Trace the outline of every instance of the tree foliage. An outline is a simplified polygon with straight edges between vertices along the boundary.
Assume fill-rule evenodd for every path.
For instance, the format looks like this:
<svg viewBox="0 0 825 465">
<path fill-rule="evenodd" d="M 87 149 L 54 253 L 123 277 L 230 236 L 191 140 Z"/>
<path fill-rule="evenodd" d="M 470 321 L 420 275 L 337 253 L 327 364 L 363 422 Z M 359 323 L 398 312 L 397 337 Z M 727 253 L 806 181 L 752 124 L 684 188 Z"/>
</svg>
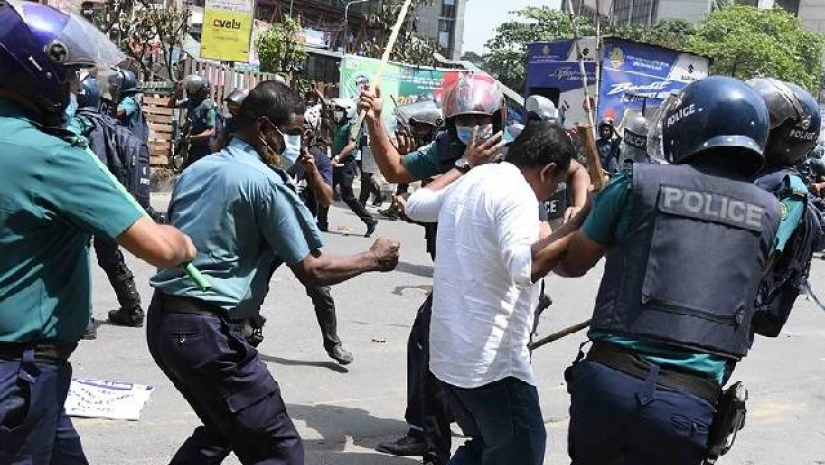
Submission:
<svg viewBox="0 0 825 465">
<path fill-rule="evenodd" d="M 266 33 L 259 37 L 256 44 L 260 62 L 260 69 L 264 72 L 287 74 L 291 72 L 300 70 L 303 66 L 307 57 L 306 47 L 300 37 L 302 30 L 301 24 L 292 17 L 285 15 L 280 23 L 273 24 Z"/>
<path fill-rule="evenodd" d="M 415 12 L 419 7 L 431 4 L 433 0 L 413 0 L 410 6 L 405 23 L 403 24 L 390 57 L 392 61 L 428 66 L 436 65 L 434 54 L 438 51 L 436 45 L 417 34 Z M 366 14 L 366 21 L 370 32 L 367 39 L 360 46 L 360 51 L 370 58 L 381 58 L 399 14 L 404 4 L 404 0 L 385 0 Z"/>
<path fill-rule="evenodd" d="M 701 25 L 689 45 L 691 50 L 711 58 L 711 73 L 733 76 L 742 79 L 757 77 L 772 77 L 800 84 L 812 91 L 818 90 L 822 73 L 822 59 L 825 43 L 821 34 L 805 30 L 795 17 L 781 9 L 763 10 L 745 6 L 731 6 L 711 13 L 707 22 Z"/>
</svg>

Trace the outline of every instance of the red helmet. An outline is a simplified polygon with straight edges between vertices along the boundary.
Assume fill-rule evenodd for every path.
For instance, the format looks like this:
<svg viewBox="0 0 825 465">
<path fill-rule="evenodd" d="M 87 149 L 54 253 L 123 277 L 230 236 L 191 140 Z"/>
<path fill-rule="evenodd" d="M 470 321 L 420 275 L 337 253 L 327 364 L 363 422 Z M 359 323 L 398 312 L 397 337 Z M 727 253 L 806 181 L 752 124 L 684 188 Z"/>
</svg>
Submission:
<svg viewBox="0 0 825 465">
<path fill-rule="evenodd" d="M 483 72 L 463 71 L 451 71 L 446 74 L 442 82 L 434 93 L 434 98 L 442 110 L 446 120 L 462 114 L 474 114 L 493 115 L 503 108 L 504 102 L 502 90 L 496 81 L 489 75 Z"/>
</svg>

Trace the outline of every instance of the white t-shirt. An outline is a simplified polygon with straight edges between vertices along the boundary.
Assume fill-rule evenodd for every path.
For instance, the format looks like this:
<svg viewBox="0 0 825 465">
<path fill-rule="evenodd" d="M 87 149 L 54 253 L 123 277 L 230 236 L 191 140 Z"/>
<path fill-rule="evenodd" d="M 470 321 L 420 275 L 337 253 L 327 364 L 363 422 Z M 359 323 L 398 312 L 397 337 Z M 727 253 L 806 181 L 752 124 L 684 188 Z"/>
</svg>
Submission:
<svg viewBox="0 0 825 465">
<path fill-rule="evenodd" d="M 511 376 L 532 385 L 536 384 L 530 361 L 528 344 L 538 297 L 538 286 L 531 282 L 531 245 L 539 239 L 538 200 L 519 169 L 513 165 L 505 162 L 477 167 L 447 188 L 437 193 L 421 188 L 409 198 L 406 211 L 410 218 L 417 221 L 438 221 L 433 297 L 433 311 L 430 329 L 430 370 L 438 379 L 461 388 L 475 388 Z"/>
</svg>

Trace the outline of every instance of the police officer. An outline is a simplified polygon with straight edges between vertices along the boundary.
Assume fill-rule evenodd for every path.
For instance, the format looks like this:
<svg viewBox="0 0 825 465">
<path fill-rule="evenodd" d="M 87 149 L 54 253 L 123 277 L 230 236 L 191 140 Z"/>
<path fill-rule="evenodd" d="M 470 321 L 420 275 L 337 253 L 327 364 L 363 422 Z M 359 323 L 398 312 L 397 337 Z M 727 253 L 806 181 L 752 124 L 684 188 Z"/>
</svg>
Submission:
<svg viewBox="0 0 825 465">
<path fill-rule="evenodd" d="M 625 125 L 619 151 L 619 168 L 624 168 L 633 163 L 650 163 L 654 162 L 647 152 L 649 125 L 648 119 L 641 114 L 634 114 L 629 117 L 629 121 Z"/>
<path fill-rule="evenodd" d="M 218 135 L 212 148 L 212 152 L 218 152 L 227 146 L 236 130 L 236 119 L 241 105 L 248 94 L 248 90 L 244 89 L 234 89 L 224 100 L 229 114 L 224 119 L 223 127 Z"/>
<path fill-rule="evenodd" d="M 747 82 L 764 100 L 769 110 L 771 131 L 765 151 L 766 167 L 756 178 L 755 184 L 776 196 L 782 206 L 782 217 L 774 246 L 770 269 L 762 283 L 757 298 L 757 310 L 753 326 L 755 332 L 764 336 L 775 337 L 779 334 L 808 278 L 813 253 L 825 246 L 822 239 L 822 218 L 813 198 L 809 198 L 809 193 L 805 180 L 796 168 L 815 147 L 820 133 L 821 120 L 819 106 L 811 94 L 793 83 L 786 83 L 775 79 L 763 78 Z"/>
<path fill-rule="evenodd" d="M 87 464 L 78 435 L 63 409 L 72 373 L 69 359 L 87 325 L 91 305 L 89 255 L 91 235 L 108 237 L 156 267 L 171 268 L 191 259 L 196 252 L 189 238 L 172 227 L 155 225 L 124 197 L 86 149 L 83 140 L 64 129 L 73 115 L 67 111 L 79 86 L 79 69 L 92 67 L 109 68 L 124 58 L 113 43 L 82 18 L 39 3 L 11 1 L 0 7 L 0 200 L 0 345 L 0 459 L 3 463 L 66 464 Z"/>
<path fill-rule="evenodd" d="M 363 91 L 359 105 L 367 112 L 365 122 L 369 132 L 372 151 L 379 168 L 387 181 L 401 184 L 424 180 L 439 175 L 445 176 L 444 180 L 457 180 L 473 166 L 491 161 L 501 153 L 500 139 L 504 130 L 505 118 L 503 95 L 495 80 L 483 73 L 453 72 L 446 77 L 439 90 L 441 106 L 446 123 L 446 130 L 438 133 L 433 143 L 401 156 L 391 141 L 381 121 L 382 100 L 379 89 Z M 432 299 L 429 295 L 419 310 L 408 341 L 407 357 L 408 395 L 405 417 L 410 427 L 410 432 L 399 440 L 379 444 L 378 450 L 396 455 L 424 455 L 424 464 L 444 464 L 450 457 L 450 424 L 452 417 L 442 387 L 429 370 L 429 326 Z"/>
<path fill-rule="evenodd" d="M 391 271 L 397 264 L 399 243 L 380 237 L 368 252 L 339 258 L 322 252 L 320 234 L 312 217 L 296 193 L 285 171 L 301 157 L 304 104 L 298 95 L 282 82 L 264 81 L 251 91 L 241 106 L 236 134 L 227 148 L 192 165 L 179 176 L 170 203 L 170 222 L 190 234 L 197 245 L 210 252 L 198 254 L 194 262 L 210 280 L 212 288 L 202 291 L 176 270 L 163 270 L 150 280 L 156 291 L 147 316 L 147 341 L 154 360 L 192 407 L 203 423 L 177 452 L 171 463 L 220 463 L 232 450 L 242 463 L 273 463 L 299 465 L 305 463 L 302 442 L 288 414 L 277 383 L 239 329 L 239 324 L 258 312 L 267 293 L 269 277 L 284 262 L 304 284 L 315 286 L 331 285 L 370 271 Z"/>
<path fill-rule="evenodd" d="M 594 344 L 584 358 L 582 353 L 566 374 L 571 399 L 568 449 L 574 465 L 615 463 L 697 465 L 707 457 L 710 431 L 723 386 L 749 349 L 754 297 L 773 248 L 780 217 L 778 200 L 749 181 L 764 165 L 769 123 L 768 111 L 762 99 L 746 84 L 728 77 L 711 77 L 691 83 L 669 101 L 662 115 L 662 148 L 669 165 L 635 164 L 618 175 L 595 197 L 592 209 L 581 230 L 576 233 L 556 274 L 581 277 L 607 254 L 603 279 L 597 296 L 589 337 Z"/>
<path fill-rule="evenodd" d="M 147 144 L 125 129 L 118 130 L 118 121 L 100 113 L 100 91 L 96 79 L 88 77 L 81 82 L 81 90 L 77 96 L 78 106 L 77 119 L 79 123 L 80 132 L 89 142 L 89 147 L 108 168 L 115 177 L 138 201 L 156 221 L 162 221 L 162 216 L 153 210 L 149 204 L 149 158 Z M 94 246 L 98 264 L 104 271 L 115 292 L 119 305 L 118 309 L 109 311 L 107 320 L 116 325 L 142 327 L 144 318 L 140 297 L 135 284 L 134 275 L 126 264 L 124 257 L 117 243 L 103 236 L 94 236 Z M 92 325 L 84 338 L 93 339 L 96 335 L 96 328 Z M 135 177 L 135 182 L 128 182 Z"/>
<path fill-rule="evenodd" d="M 193 74 L 186 77 L 173 95 L 169 102 L 170 107 L 186 108 L 186 121 L 184 129 L 184 144 L 188 145 L 187 157 L 183 169 L 191 165 L 210 153 L 213 141 L 216 135 L 217 117 L 217 109 L 210 97 L 210 84 L 206 77 Z M 186 89 L 187 99 L 180 100 L 182 89 Z"/>
<path fill-rule="evenodd" d="M 616 132 L 612 118 L 605 118 L 598 124 L 598 130 L 599 138 L 595 141 L 603 170 L 611 174 L 617 172 L 619 168 L 618 164 L 619 150 L 621 142 L 620 138 L 616 137 Z"/>
<path fill-rule="evenodd" d="M 114 74 L 110 76 L 110 91 L 117 102 L 116 111 L 115 109 L 117 119 L 132 132 L 137 137 L 145 143 L 148 143 L 149 134 L 148 127 L 142 107 L 141 103 L 137 97 L 138 89 L 137 79 L 135 73 L 129 70 L 123 69 L 117 69 Z"/>
<path fill-rule="evenodd" d="M 352 186 L 357 170 L 356 158 L 357 144 L 351 134 L 352 126 L 357 118 L 354 102 L 343 99 L 333 99 L 332 103 L 334 120 L 337 125 L 332 147 L 332 161 L 334 168 L 334 177 L 339 181 L 334 183 L 340 185 L 341 197 L 350 209 L 354 213 L 363 221 L 367 229 L 364 237 L 370 237 L 375 230 L 378 222 L 367 210 L 364 204 L 355 197 Z M 367 189 L 367 186 L 362 186 L 362 189 Z"/>
</svg>

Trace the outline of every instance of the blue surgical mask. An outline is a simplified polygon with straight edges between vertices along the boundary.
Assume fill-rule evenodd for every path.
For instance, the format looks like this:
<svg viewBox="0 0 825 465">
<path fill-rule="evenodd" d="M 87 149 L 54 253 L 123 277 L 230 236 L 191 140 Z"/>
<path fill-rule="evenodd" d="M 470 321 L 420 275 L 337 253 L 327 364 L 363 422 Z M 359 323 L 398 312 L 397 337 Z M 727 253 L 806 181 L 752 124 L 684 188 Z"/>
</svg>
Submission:
<svg viewBox="0 0 825 465">
<path fill-rule="evenodd" d="M 474 128 L 476 128 L 476 138 L 479 140 L 484 141 L 493 136 L 493 127 L 491 123 L 483 126 L 465 126 L 457 125 L 456 128 L 457 135 L 460 141 L 465 145 L 470 145 L 472 141 Z"/>
<path fill-rule="evenodd" d="M 69 99 L 69 103 L 65 109 L 63 115 L 62 119 L 63 123 L 63 128 L 71 131 L 79 135 L 79 125 L 75 118 L 76 113 L 78 106 L 77 100 L 75 94 L 71 93 Z"/>
<path fill-rule="evenodd" d="M 286 170 L 288 169 L 296 163 L 300 156 L 302 151 L 302 135 L 296 135 L 284 134 L 281 132 L 285 145 L 285 149 L 281 155 L 283 164 L 282 168 Z"/>
</svg>

